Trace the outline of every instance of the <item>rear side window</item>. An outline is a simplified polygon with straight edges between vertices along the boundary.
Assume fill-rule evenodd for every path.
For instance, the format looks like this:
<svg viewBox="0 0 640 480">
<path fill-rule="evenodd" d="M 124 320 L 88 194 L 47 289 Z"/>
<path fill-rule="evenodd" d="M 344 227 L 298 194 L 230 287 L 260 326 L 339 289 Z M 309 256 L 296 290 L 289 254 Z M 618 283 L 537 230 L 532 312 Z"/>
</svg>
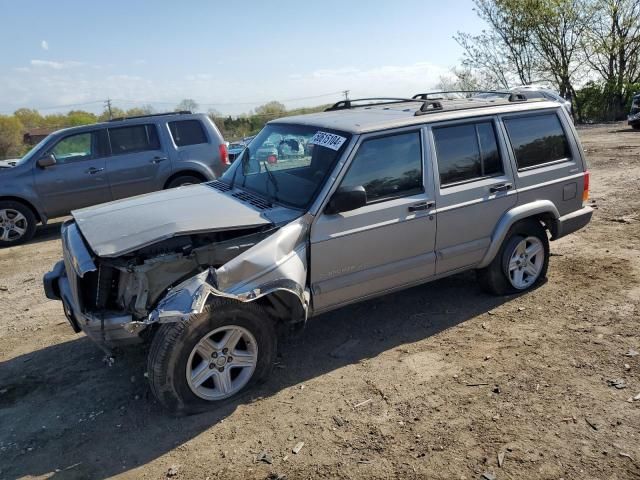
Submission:
<svg viewBox="0 0 640 480">
<path fill-rule="evenodd" d="M 113 155 L 119 155 L 150 150 L 156 150 L 160 148 L 156 125 L 148 124 L 150 125 L 137 125 L 115 128 L 109 128 L 109 134 L 111 150 Z"/>
<path fill-rule="evenodd" d="M 516 118 L 505 119 L 504 123 L 516 158 L 518 169 L 524 169 L 564 159 L 571 158 L 571 151 L 566 136 L 559 119 L 555 113 L 546 114 Z"/>
<path fill-rule="evenodd" d="M 422 160 L 420 136 L 419 131 L 366 140 L 362 143 L 341 185 L 347 187 L 364 186 L 369 203 L 386 199 L 415 194 L 423 191 L 422 176 Z"/>
<path fill-rule="evenodd" d="M 433 132 L 441 187 L 457 183 L 470 181 L 481 178 L 500 175 L 504 173 L 502 162 L 499 151 L 494 128 L 492 121 L 472 124 L 434 128 Z"/>
<path fill-rule="evenodd" d="M 176 146 L 180 147 L 185 146 L 199 144 L 208 143 L 207 138 L 202 125 L 200 121 L 196 120 L 183 120 L 179 121 L 169 122 L 169 127 Z"/>
</svg>

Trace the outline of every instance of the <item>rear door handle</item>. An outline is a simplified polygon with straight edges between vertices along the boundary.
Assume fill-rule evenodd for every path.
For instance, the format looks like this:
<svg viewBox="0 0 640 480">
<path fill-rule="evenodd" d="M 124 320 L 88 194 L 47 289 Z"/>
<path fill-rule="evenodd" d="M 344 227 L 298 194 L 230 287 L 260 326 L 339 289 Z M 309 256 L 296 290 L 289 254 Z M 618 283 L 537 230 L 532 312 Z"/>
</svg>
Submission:
<svg viewBox="0 0 640 480">
<path fill-rule="evenodd" d="M 85 173 L 90 174 L 92 175 L 100 172 L 104 170 L 104 168 L 98 168 L 92 167 L 92 168 L 87 169 Z"/>
<path fill-rule="evenodd" d="M 163 161 L 167 160 L 167 157 L 163 157 L 157 156 L 150 160 L 150 163 L 157 164 Z"/>
<path fill-rule="evenodd" d="M 435 206 L 435 202 L 421 202 L 416 204 L 415 204 L 408 207 L 409 212 L 423 211 L 428 210 L 434 207 Z"/>
<path fill-rule="evenodd" d="M 511 189 L 512 188 L 512 184 L 508 183 L 504 183 L 502 184 L 498 184 L 490 187 L 489 189 L 490 193 L 505 192 Z"/>
</svg>

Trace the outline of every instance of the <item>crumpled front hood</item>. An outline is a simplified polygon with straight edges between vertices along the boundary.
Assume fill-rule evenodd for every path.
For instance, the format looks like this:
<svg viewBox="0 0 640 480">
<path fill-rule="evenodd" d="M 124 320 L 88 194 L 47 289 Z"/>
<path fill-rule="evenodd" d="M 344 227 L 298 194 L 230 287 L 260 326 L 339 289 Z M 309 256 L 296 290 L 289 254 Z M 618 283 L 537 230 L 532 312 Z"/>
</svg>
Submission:
<svg viewBox="0 0 640 480">
<path fill-rule="evenodd" d="M 71 212 L 80 230 L 94 252 L 100 257 L 113 257 L 125 254 L 168 238 L 179 235 L 256 227 L 272 223 L 260 210 L 227 194 L 220 192 L 209 186 L 203 184 L 155 192 Z"/>
</svg>

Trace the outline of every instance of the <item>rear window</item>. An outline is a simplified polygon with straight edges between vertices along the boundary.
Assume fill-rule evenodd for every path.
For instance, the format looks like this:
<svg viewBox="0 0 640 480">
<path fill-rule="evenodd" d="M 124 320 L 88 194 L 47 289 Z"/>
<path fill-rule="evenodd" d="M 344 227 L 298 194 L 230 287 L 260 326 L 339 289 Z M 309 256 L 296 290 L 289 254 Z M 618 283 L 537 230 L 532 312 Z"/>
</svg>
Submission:
<svg viewBox="0 0 640 480">
<path fill-rule="evenodd" d="M 555 113 L 505 119 L 504 123 L 516 158 L 518 169 L 525 169 L 559 160 L 571 158 L 571 151 L 566 136 L 559 119 Z"/>
<path fill-rule="evenodd" d="M 433 133 L 437 156 L 437 160 L 441 186 L 445 186 L 487 177 L 500 175 L 504 173 L 494 128 L 492 122 L 483 122 L 479 123 L 434 128 Z"/>
<path fill-rule="evenodd" d="M 204 129 L 200 121 L 196 120 L 183 120 L 177 121 L 169 122 L 169 127 L 176 146 L 180 147 L 184 146 L 208 143 Z"/>
<path fill-rule="evenodd" d="M 156 150 L 160 148 L 156 125 L 148 124 L 146 125 L 137 125 L 115 128 L 109 128 L 109 136 L 112 155 L 118 155 L 143 151 L 152 150 Z"/>
</svg>

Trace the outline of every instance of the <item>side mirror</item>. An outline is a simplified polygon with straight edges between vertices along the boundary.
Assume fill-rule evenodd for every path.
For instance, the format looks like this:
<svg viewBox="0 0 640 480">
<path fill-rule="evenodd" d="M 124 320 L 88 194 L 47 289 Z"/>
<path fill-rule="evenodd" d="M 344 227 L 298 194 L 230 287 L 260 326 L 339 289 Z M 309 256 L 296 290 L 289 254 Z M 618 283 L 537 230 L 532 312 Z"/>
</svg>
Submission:
<svg viewBox="0 0 640 480">
<path fill-rule="evenodd" d="M 347 187 L 339 188 L 333 195 L 325 209 L 325 214 L 334 214 L 354 210 L 367 204 L 367 195 L 363 186 L 356 186 L 354 187 Z"/>
<path fill-rule="evenodd" d="M 56 164 L 56 160 L 53 154 L 48 154 L 50 155 L 45 156 L 37 160 L 37 166 L 43 169 L 50 167 Z"/>
</svg>

